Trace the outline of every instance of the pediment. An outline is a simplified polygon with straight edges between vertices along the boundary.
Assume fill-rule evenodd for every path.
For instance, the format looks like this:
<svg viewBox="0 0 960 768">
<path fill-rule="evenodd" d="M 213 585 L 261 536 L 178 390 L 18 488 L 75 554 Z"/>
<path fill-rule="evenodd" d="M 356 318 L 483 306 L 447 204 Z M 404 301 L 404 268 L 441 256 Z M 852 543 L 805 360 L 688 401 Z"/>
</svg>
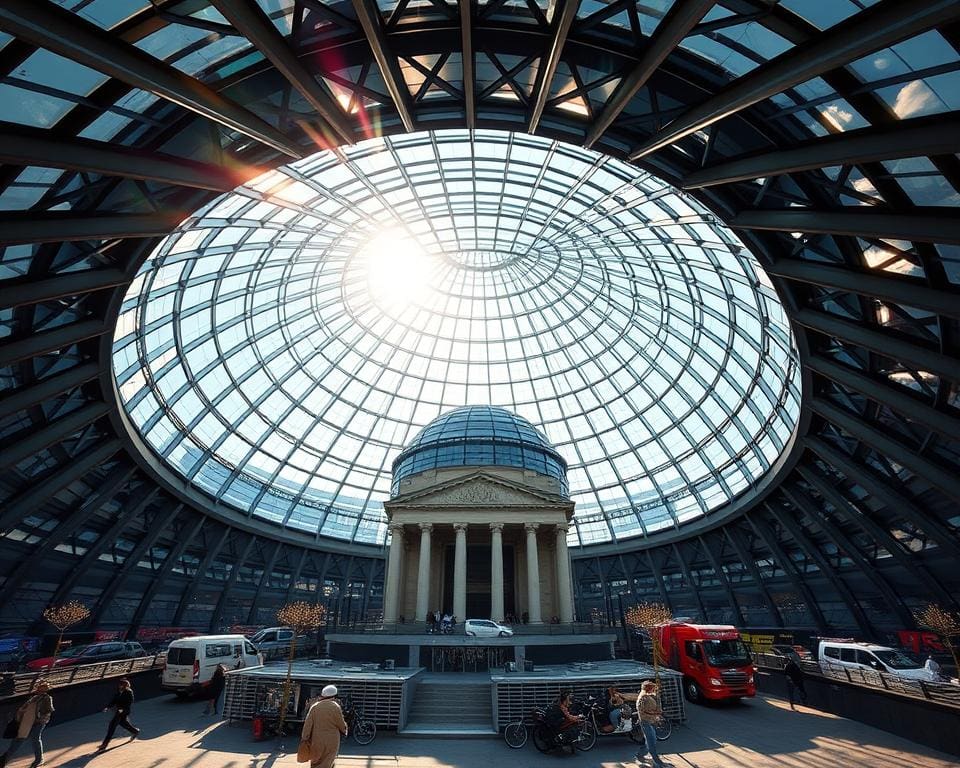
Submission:
<svg viewBox="0 0 960 768">
<path fill-rule="evenodd" d="M 485 473 L 478 473 L 452 482 L 448 482 L 394 498 L 387 506 L 399 505 L 408 506 L 481 507 L 524 506 L 539 506 L 566 505 L 571 503 L 561 497 L 512 483 Z"/>
</svg>

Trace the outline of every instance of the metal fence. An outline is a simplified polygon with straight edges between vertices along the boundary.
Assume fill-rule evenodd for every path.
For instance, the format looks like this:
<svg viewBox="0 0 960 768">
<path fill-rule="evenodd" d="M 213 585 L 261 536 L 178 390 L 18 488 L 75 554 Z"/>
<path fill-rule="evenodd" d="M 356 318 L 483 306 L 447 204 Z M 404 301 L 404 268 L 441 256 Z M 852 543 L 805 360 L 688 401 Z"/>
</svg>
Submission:
<svg viewBox="0 0 960 768">
<path fill-rule="evenodd" d="M 960 686 L 954 683 L 904 679 L 895 675 L 867 669 L 857 669 L 836 665 L 823 665 L 811 660 L 802 660 L 799 665 L 805 673 L 822 678 L 868 687 L 960 708 Z M 774 654 L 756 653 L 755 662 L 758 666 L 768 669 L 781 670 L 785 667 L 787 658 Z"/>
<path fill-rule="evenodd" d="M 552 679 L 538 680 L 534 679 L 496 680 L 494 696 L 497 727 L 501 729 L 511 722 L 526 718 L 534 707 L 547 707 L 556 700 L 561 690 L 570 689 L 575 697 L 583 698 L 589 695 L 601 696 L 608 686 L 613 685 L 624 691 L 639 691 L 642 682 L 655 676 L 652 671 L 648 674 L 639 674 L 633 677 L 618 676 L 614 679 L 599 674 L 595 679 L 583 679 L 573 678 L 565 680 Z M 682 676 L 670 670 L 660 669 L 660 703 L 667 718 L 676 723 L 686 721 L 686 715 L 681 684 Z"/>
<path fill-rule="evenodd" d="M 581 635 L 614 634 L 618 633 L 618 628 L 596 623 L 577 623 L 551 624 L 520 624 L 504 625 L 516 635 Z M 343 623 L 336 625 L 331 624 L 325 628 L 326 634 L 363 634 L 367 633 L 382 635 L 420 635 L 428 633 L 428 626 L 423 622 L 415 622 L 388 624 L 376 622 L 358 623 Z M 464 626 L 461 621 L 448 633 L 435 632 L 439 634 L 464 635 Z"/>
<path fill-rule="evenodd" d="M 72 685 L 96 681 L 107 678 L 119 677 L 163 668 L 166 660 L 166 652 L 155 655 L 91 664 L 62 667 L 47 671 L 4 675 L 4 684 L 0 690 L 0 700 L 30 693 L 38 679 L 44 679 L 54 688 L 60 688 Z"/>
</svg>

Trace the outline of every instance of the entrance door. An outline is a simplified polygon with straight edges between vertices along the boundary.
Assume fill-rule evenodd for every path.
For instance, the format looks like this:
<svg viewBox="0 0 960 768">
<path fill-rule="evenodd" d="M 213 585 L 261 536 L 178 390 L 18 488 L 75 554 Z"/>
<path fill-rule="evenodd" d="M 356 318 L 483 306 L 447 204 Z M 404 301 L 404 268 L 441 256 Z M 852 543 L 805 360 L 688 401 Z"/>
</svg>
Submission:
<svg viewBox="0 0 960 768">
<path fill-rule="evenodd" d="M 466 616 L 456 616 L 459 625 L 466 619 L 489 619 L 491 615 L 491 546 L 482 544 L 467 544 Z M 451 543 L 445 549 L 442 612 L 453 611 L 453 578 L 455 555 L 455 547 Z M 505 613 L 514 612 L 514 568 L 513 547 L 508 545 L 503 548 L 504 573 Z"/>
</svg>

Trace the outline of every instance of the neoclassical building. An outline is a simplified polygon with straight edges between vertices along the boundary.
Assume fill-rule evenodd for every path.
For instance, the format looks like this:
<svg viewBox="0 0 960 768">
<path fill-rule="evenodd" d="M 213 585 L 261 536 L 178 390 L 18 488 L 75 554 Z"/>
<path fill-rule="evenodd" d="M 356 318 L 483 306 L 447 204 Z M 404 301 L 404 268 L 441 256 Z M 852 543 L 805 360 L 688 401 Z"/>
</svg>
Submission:
<svg viewBox="0 0 960 768">
<path fill-rule="evenodd" d="M 445 413 L 424 428 L 394 461 L 391 500 L 385 504 L 391 536 L 384 593 L 384 624 L 425 620 L 428 611 L 452 612 L 457 620 L 485 618 L 501 621 L 506 615 L 524 616 L 533 624 L 551 621 L 573 622 L 574 616 L 567 533 L 574 506 L 568 495 L 565 461 L 541 433 L 527 421 L 500 407 L 469 406 Z"/>
</svg>

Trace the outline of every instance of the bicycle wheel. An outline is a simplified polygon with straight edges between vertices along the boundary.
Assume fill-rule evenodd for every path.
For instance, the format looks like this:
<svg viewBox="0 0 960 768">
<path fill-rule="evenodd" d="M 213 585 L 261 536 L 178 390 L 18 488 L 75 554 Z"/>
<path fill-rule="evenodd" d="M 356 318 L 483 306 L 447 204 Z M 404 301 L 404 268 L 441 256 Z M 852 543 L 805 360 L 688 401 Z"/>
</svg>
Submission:
<svg viewBox="0 0 960 768">
<path fill-rule="evenodd" d="M 532 735 L 534 745 L 538 751 L 545 753 L 550 751 L 553 748 L 554 744 L 545 726 L 537 724 L 534 728 Z"/>
<path fill-rule="evenodd" d="M 597 732 L 591 721 L 588 720 L 583 723 L 580 735 L 578 739 L 575 743 L 577 750 L 584 751 L 588 751 L 593 748 L 597 740 Z"/>
<path fill-rule="evenodd" d="M 520 721 L 508 724 L 505 729 L 503 734 L 505 742 L 508 746 L 514 749 L 522 748 L 526 743 L 528 739 L 528 732 L 526 726 Z"/>
<path fill-rule="evenodd" d="M 670 720 L 664 717 L 657 722 L 655 726 L 656 737 L 658 741 L 662 741 L 668 739 L 672 732 L 672 724 Z"/>
<path fill-rule="evenodd" d="M 356 725 L 353 732 L 354 741 L 361 745 L 366 745 L 373 741 L 376 735 L 376 724 L 371 720 L 360 720 Z"/>
</svg>

